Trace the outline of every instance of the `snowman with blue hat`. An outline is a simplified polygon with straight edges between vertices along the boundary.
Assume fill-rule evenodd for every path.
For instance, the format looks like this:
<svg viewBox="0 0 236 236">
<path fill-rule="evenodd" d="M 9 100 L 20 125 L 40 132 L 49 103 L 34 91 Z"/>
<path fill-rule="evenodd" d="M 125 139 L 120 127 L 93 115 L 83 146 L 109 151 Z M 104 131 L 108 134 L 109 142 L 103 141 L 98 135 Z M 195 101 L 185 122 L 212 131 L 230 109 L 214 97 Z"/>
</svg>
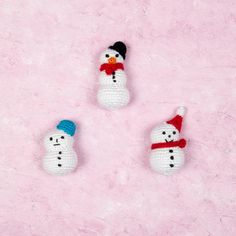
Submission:
<svg viewBox="0 0 236 236">
<path fill-rule="evenodd" d="M 55 129 L 47 134 L 44 140 L 44 145 L 46 150 L 46 154 L 43 160 L 43 167 L 48 173 L 56 175 L 63 175 L 72 172 L 76 167 L 78 162 L 76 153 L 73 147 L 74 139 L 73 137 L 76 131 L 76 127 L 75 123 L 69 120 L 61 120 Z"/>
</svg>

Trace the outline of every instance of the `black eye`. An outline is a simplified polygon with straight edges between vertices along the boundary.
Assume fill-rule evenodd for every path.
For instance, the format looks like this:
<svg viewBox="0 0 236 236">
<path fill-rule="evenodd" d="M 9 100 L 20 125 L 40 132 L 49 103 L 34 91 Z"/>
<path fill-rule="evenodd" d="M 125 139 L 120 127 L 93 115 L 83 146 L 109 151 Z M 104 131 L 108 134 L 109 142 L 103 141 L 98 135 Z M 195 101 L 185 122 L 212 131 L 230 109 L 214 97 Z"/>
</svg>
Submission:
<svg viewBox="0 0 236 236">
<path fill-rule="evenodd" d="M 107 54 L 104 56 L 108 58 L 109 56 L 109 54 Z"/>
<path fill-rule="evenodd" d="M 61 139 L 64 139 L 64 136 L 61 136 Z"/>
<path fill-rule="evenodd" d="M 176 134 L 176 131 L 173 131 L 173 134 Z"/>
<path fill-rule="evenodd" d="M 119 57 L 119 54 L 116 54 L 115 57 Z"/>
<path fill-rule="evenodd" d="M 50 141 L 54 140 L 52 139 L 54 138 L 50 137 Z"/>
<path fill-rule="evenodd" d="M 164 135 L 167 133 L 164 131 L 161 133 Z"/>
</svg>

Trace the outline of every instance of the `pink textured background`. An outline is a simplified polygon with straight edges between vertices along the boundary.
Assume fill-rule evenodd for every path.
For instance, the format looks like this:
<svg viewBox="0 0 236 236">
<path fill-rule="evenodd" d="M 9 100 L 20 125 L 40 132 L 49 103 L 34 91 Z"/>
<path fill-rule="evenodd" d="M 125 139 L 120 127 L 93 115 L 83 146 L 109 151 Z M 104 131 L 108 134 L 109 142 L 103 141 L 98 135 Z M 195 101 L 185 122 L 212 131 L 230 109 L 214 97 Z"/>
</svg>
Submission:
<svg viewBox="0 0 236 236">
<path fill-rule="evenodd" d="M 0 87 L 1 94 L 0 113 L 0 236 L 62 236 L 127 236 L 236 236 L 236 231 L 236 35 L 236 0 L 170 0 L 116 1 L 56 0 L 10 1 L 2 0 L 0 4 Z M 187 164 L 179 174 L 169 177 L 161 176 L 149 170 L 147 163 L 150 130 L 156 124 L 173 116 L 175 108 L 183 103 L 188 109 L 184 125 L 183 136 L 189 139 L 189 144 L 186 150 Z M 96 89 L 98 78 L 98 57 L 100 52 L 116 40 L 124 40 L 128 46 L 128 56 L 126 62 L 129 84 L 133 97 L 132 103 L 125 109 L 111 112 L 100 109 L 96 103 Z M 76 173 L 63 177 L 53 177 L 45 174 L 41 167 L 44 150 L 41 142 L 44 134 L 60 120 L 65 118 L 75 120 L 79 125 L 77 148 L 81 163 Z"/>
</svg>

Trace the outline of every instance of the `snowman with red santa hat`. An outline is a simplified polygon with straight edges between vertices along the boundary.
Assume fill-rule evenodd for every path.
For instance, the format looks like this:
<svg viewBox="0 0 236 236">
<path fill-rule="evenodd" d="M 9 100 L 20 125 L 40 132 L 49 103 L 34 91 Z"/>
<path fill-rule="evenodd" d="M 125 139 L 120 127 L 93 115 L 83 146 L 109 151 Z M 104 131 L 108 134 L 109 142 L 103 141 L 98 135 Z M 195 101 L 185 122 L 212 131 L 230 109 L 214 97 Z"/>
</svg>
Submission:
<svg viewBox="0 0 236 236">
<path fill-rule="evenodd" d="M 103 107 L 107 109 L 112 110 L 120 108 L 125 106 L 129 103 L 130 97 L 129 92 L 126 86 L 127 79 L 123 64 L 125 59 L 127 50 L 126 46 L 123 42 L 119 41 L 114 43 L 114 45 L 110 46 L 101 54 L 100 61 L 100 68 L 99 85 L 100 85 L 97 96 L 98 103 Z"/>
<path fill-rule="evenodd" d="M 149 158 L 151 168 L 155 171 L 161 174 L 166 175 L 170 175 L 176 172 L 183 166 L 185 161 L 183 149 L 186 145 L 186 139 L 180 139 L 180 133 L 182 125 L 183 118 L 185 111 L 185 107 L 179 107 L 174 118 L 162 124 L 157 126 L 152 130 L 151 135 L 151 143 L 152 141 L 151 149 L 150 160 Z"/>
</svg>

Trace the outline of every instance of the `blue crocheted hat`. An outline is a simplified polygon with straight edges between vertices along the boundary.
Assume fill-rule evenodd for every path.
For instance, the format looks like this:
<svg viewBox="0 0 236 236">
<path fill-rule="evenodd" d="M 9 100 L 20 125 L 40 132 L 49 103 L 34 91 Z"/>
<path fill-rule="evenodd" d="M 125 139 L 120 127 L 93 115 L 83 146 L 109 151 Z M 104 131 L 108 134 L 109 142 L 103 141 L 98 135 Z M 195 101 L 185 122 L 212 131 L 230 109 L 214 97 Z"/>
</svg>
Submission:
<svg viewBox="0 0 236 236">
<path fill-rule="evenodd" d="M 61 130 L 68 134 L 68 135 L 72 136 L 74 135 L 76 130 L 76 126 L 75 123 L 69 120 L 63 120 L 57 125 L 57 129 Z"/>
</svg>

